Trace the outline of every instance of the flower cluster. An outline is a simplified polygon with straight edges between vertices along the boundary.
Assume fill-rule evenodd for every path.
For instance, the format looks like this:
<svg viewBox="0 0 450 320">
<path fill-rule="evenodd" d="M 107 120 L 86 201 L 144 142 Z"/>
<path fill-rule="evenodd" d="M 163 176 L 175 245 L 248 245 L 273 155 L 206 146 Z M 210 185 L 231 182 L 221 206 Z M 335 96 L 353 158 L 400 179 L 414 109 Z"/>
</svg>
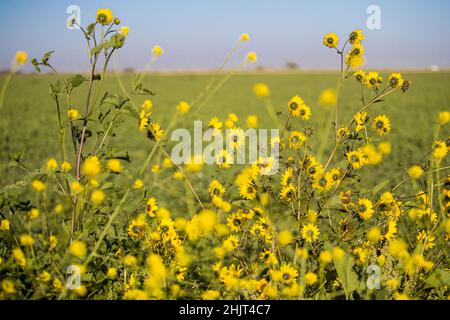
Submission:
<svg viewBox="0 0 450 320">
<path fill-rule="evenodd" d="M 450 237 L 450 176 L 440 177 L 447 168 L 443 163 L 450 149 L 449 139 L 439 139 L 440 129 L 450 121 L 450 112 L 440 112 L 436 122 L 435 140 L 420 163 L 412 163 L 399 183 L 363 187 L 361 172 L 377 170 L 377 165 L 388 158 L 392 147 L 386 137 L 395 129 L 387 115 L 371 111 L 389 95 L 407 91 L 411 83 L 398 73 L 392 73 L 385 84 L 382 76 L 375 71 L 352 70 L 362 65 L 364 53 L 362 30 L 351 31 L 342 49 L 338 49 L 339 39 L 333 32 L 324 36 L 324 46 L 335 49 L 348 66 L 340 72 L 339 87 L 352 77 L 360 84 L 362 104 L 351 119 L 341 119 L 339 89 L 330 91 L 319 100 L 336 109 L 334 122 L 326 125 L 334 130 L 330 155 L 325 156 L 312 142 L 315 132 L 310 120 L 321 111 L 294 93 L 280 112 L 275 112 L 270 100 L 273 93 L 265 83 L 256 83 L 252 91 L 266 106 L 268 115 L 281 127 L 280 135 L 269 142 L 280 148 L 280 173 L 267 176 L 276 160 L 268 156 L 245 166 L 234 164 L 230 159 L 245 142 L 244 129 L 258 127 L 258 117 L 250 114 L 244 123 L 232 112 L 224 119 L 212 115 L 207 128 L 213 136 L 227 127 L 232 151 L 221 150 L 216 156 L 220 161 L 210 169 L 195 156 L 190 163 L 176 165 L 166 150 L 165 134 L 176 122 L 175 118 L 201 108 L 201 98 L 214 93 L 214 77 L 197 100 L 179 102 L 173 109 L 174 117 L 164 132 L 156 118 L 160 116 L 147 96 L 140 106 L 134 102 L 137 96 L 154 94 L 143 86 L 143 75 L 134 76 L 131 92 L 124 90 L 124 95 L 100 94 L 104 74 L 97 79 L 95 69 L 100 51 L 106 55 L 105 70 L 111 54 L 123 46 L 129 28 L 111 29 L 121 22 L 109 9 L 98 9 L 95 22 L 83 30 L 88 42 L 93 39 L 98 26 L 109 29 L 96 47 L 91 47 L 89 59 L 93 70 L 90 81 L 80 75 L 62 79 L 51 87 L 52 97 L 58 105 L 61 91 L 69 98 L 67 116 L 60 112 L 61 159 L 52 158 L 15 185 L 1 190 L 11 195 L 2 207 L 0 229 L 3 245 L 0 251 L 0 299 L 10 298 L 165 299 L 442 299 L 448 298 L 448 262 L 446 251 Z M 120 116 L 130 116 L 136 119 L 134 130 L 144 133 L 153 147 L 142 165 L 136 168 L 128 154 L 112 147 L 108 142 Z M 83 115 L 69 102 L 73 89 L 87 82 L 90 97 L 94 77 L 99 83 L 99 94 L 89 99 Z M 380 292 L 368 284 L 367 269 L 375 264 L 380 270 Z M 65 130 L 71 130 L 76 157 L 70 161 L 63 142 Z M 65 274 L 68 269 L 78 271 L 80 284 L 76 286 L 69 285 Z M 51 67 L 48 53 L 41 61 L 34 60 L 35 67 Z M 151 60 L 164 54 L 162 48 L 154 46 Z M 407 183 L 414 192 L 412 196 L 399 192 Z M 250 38 L 249 34 L 242 34 L 234 50 Z M 256 53 L 250 52 L 245 59 L 255 63 Z M 88 132 L 98 132 L 97 141 L 91 141 Z M 346 44 L 353 46 L 345 53 Z M 22 192 L 15 192 L 24 184 Z"/>
</svg>

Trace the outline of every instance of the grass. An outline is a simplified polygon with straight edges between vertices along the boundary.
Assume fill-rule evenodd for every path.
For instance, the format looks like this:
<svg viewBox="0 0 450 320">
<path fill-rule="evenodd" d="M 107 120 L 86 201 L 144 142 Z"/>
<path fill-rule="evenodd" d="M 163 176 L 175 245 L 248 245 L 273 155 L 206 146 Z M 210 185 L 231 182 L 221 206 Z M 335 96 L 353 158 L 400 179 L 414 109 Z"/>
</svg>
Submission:
<svg viewBox="0 0 450 320">
<path fill-rule="evenodd" d="M 371 185 L 386 180 L 399 181 L 404 174 L 406 168 L 414 162 L 419 162 L 429 150 L 433 137 L 433 126 L 438 111 L 449 110 L 450 92 L 450 73 L 409 73 L 404 76 L 414 82 L 407 94 L 396 93 L 388 98 L 386 102 L 377 103 L 368 112 L 373 116 L 379 113 L 386 114 L 391 118 L 392 131 L 387 138 L 392 144 L 392 153 L 371 176 Z M 281 119 L 283 123 L 286 116 L 286 102 L 291 96 L 298 94 L 312 107 L 313 115 L 310 125 L 316 129 L 313 143 L 320 143 L 325 140 L 328 149 L 333 145 L 332 131 L 328 137 L 324 137 L 324 128 L 329 122 L 329 113 L 334 111 L 318 106 L 317 99 L 322 90 L 331 87 L 335 87 L 338 75 L 334 73 L 292 73 L 286 74 L 257 73 L 237 75 L 231 78 L 216 95 L 211 98 L 198 117 L 206 122 L 213 114 L 223 119 L 231 112 L 235 112 L 240 118 L 240 123 L 244 124 L 246 115 L 253 114 L 259 116 L 261 127 L 270 128 L 274 127 L 271 118 L 266 114 L 264 104 L 253 95 L 251 89 L 255 82 L 266 82 L 271 89 L 271 98 L 276 111 L 282 111 Z M 28 168 L 40 167 L 45 159 L 58 156 L 57 133 L 57 123 L 55 107 L 48 93 L 48 83 L 57 79 L 49 75 L 18 75 L 13 80 L 7 93 L 1 119 L 0 159 L 3 169 L 13 153 L 25 152 L 24 165 Z M 208 82 L 211 76 L 195 74 L 165 75 L 148 74 L 146 78 L 146 85 L 157 93 L 152 99 L 154 103 L 154 118 L 165 126 L 175 109 L 176 104 L 181 100 L 191 101 Z M 135 118 L 122 117 L 126 124 L 116 132 L 112 142 L 119 150 L 125 146 L 134 160 L 143 160 L 150 147 L 148 140 L 138 132 Z M 361 107 L 359 87 L 351 78 L 345 85 L 341 97 L 341 121 L 346 122 Z M 2 185 L 15 181 L 21 174 L 18 169 L 8 169 L 0 179 Z M 85 91 L 81 88 L 73 96 L 73 106 L 83 111 Z M 110 74 L 105 81 L 105 89 L 113 93 L 120 92 L 116 79 Z M 188 114 L 180 120 L 179 126 L 192 130 L 194 117 Z M 131 83 L 131 76 L 125 74 L 122 79 L 126 86 Z M 0 76 L 0 83 L 4 82 L 4 76 Z M 446 129 L 445 134 L 449 135 L 450 131 Z M 136 100 L 139 106 L 141 101 Z"/>
</svg>

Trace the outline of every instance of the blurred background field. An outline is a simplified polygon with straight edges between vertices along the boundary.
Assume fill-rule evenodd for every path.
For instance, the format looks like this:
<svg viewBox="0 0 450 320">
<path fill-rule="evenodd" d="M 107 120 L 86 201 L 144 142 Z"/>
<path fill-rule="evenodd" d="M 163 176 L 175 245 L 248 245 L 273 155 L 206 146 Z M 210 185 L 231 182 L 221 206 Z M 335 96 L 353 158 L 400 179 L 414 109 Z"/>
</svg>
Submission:
<svg viewBox="0 0 450 320">
<path fill-rule="evenodd" d="M 177 127 L 193 130 L 193 120 L 199 119 L 204 121 L 204 127 L 213 114 L 224 121 L 228 113 L 233 112 L 239 116 L 239 125 L 245 128 L 245 119 L 249 114 L 258 115 L 261 128 L 275 128 L 273 121 L 267 114 L 264 103 L 253 95 L 252 86 L 258 82 L 265 82 L 271 89 L 271 97 L 275 110 L 281 112 L 280 117 L 283 124 L 287 116 L 287 100 L 298 93 L 312 108 L 313 116 L 308 124 L 315 129 L 312 143 L 315 147 L 312 152 L 317 152 L 317 145 L 324 142 L 329 150 L 334 143 L 331 130 L 329 136 L 325 136 L 325 125 L 331 126 L 329 114 L 335 110 L 319 106 L 317 101 L 320 94 L 326 88 L 334 88 L 338 77 L 337 73 L 298 72 L 286 73 L 254 72 L 256 73 L 234 75 L 209 101 L 198 116 L 189 113 L 179 120 Z M 433 128 L 438 112 L 449 109 L 450 93 L 450 73 L 444 72 L 432 73 L 410 72 L 403 75 L 407 79 L 412 80 L 412 88 L 405 94 L 397 93 L 389 97 L 387 101 L 375 104 L 368 110 L 372 117 L 380 113 L 388 115 L 391 119 L 392 131 L 387 137 L 375 138 L 375 142 L 390 140 L 392 145 L 392 154 L 377 167 L 364 170 L 363 175 L 370 175 L 370 184 L 373 186 L 384 181 L 400 181 L 407 167 L 415 162 L 420 162 L 430 148 L 433 138 Z M 25 152 L 24 163 L 25 167 L 32 168 L 40 167 L 45 159 L 59 156 L 57 140 L 57 123 L 55 106 L 49 95 L 48 83 L 56 80 L 52 75 L 19 75 L 13 79 L 7 94 L 1 116 L 2 128 L 0 147 L 0 159 L 4 170 L 12 154 Z M 191 101 L 209 81 L 211 74 L 183 74 L 146 74 L 145 84 L 157 94 L 152 99 L 154 104 L 152 117 L 166 127 L 180 100 Z M 115 136 L 111 141 L 116 147 L 128 150 L 134 163 L 138 163 L 144 159 L 153 145 L 139 132 L 135 118 L 123 116 L 124 126 L 114 132 Z M 340 102 L 341 122 L 348 121 L 361 106 L 359 85 L 353 79 L 349 79 L 344 86 Z M 85 85 L 73 94 L 73 105 L 82 112 L 84 108 Z M 18 169 L 13 168 L 7 170 L 0 178 L 1 184 L 11 183 L 20 177 Z M 105 81 L 105 90 L 114 93 L 121 92 L 115 78 L 111 73 Z M 122 74 L 122 80 L 126 86 L 131 84 L 131 74 Z M 292 128 L 301 129 L 305 128 L 305 123 L 296 120 Z M 136 97 L 135 102 L 139 106 L 143 101 Z M 329 151 L 325 153 L 321 161 L 326 161 Z M 450 129 L 444 128 L 446 136 L 450 135 Z M 4 76 L 0 76 L 0 83 L 4 80 Z M 72 151 L 67 143 L 68 152 Z M 388 74 L 382 74 L 386 80 Z M 343 160 L 343 155 L 339 155 L 339 159 Z"/>
</svg>

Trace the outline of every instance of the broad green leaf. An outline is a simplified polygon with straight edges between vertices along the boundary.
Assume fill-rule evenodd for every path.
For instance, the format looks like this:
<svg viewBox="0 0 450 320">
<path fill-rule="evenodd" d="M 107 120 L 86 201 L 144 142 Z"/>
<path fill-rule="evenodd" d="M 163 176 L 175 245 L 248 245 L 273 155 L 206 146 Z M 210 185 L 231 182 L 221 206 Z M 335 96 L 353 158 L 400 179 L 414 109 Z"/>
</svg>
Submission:
<svg viewBox="0 0 450 320">
<path fill-rule="evenodd" d="M 384 188 L 389 184 L 389 181 L 386 180 L 379 184 L 374 187 L 372 193 L 374 197 L 377 194 Z"/>
<path fill-rule="evenodd" d="M 427 288 L 432 287 L 437 288 L 435 287 L 450 286 L 450 273 L 444 270 L 437 270 L 431 274 L 425 281 L 426 285 Z"/>
<path fill-rule="evenodd" d="M 80 74 L 76 74 L 70 78 L 70 82 L 72 86 L 72 88 L 75 88 L 79 86 L 85 81 L 87 81 L 87 79 L 83 76 Z"/>
<path fill-rule="evenodd" d="M 358 289 L 360 282 L 356 273 L 353 269 L 355 263 L 353 257 L 347 254 L 346 254 L 339 260 L 333 257 L 333 260 L 337 274 L 342 283 L 347 300 L 354 291 Z M 328 251 L 332 252 L 333 248 L 328 242 L 325 246 Z"/>
</svg>

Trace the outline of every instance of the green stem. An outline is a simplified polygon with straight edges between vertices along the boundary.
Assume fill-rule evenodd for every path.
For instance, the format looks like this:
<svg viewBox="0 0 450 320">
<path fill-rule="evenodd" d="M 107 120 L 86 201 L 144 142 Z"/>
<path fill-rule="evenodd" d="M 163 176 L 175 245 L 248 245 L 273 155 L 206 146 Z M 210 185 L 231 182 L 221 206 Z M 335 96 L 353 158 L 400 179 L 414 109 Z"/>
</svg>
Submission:
<svg viewBox="0 0 450 320">
<path fill-rule="evenodd" d="M 9 86 L 9 82 L 10 83 L 14 73 L 12 72 L 10 72 L 6 78 L 3 84 L 2 89 L 0 95 L 0 110 L 1 110 L 4 104 L 4 100 L 6 93 L 7 87 Z"/>
</svg>

